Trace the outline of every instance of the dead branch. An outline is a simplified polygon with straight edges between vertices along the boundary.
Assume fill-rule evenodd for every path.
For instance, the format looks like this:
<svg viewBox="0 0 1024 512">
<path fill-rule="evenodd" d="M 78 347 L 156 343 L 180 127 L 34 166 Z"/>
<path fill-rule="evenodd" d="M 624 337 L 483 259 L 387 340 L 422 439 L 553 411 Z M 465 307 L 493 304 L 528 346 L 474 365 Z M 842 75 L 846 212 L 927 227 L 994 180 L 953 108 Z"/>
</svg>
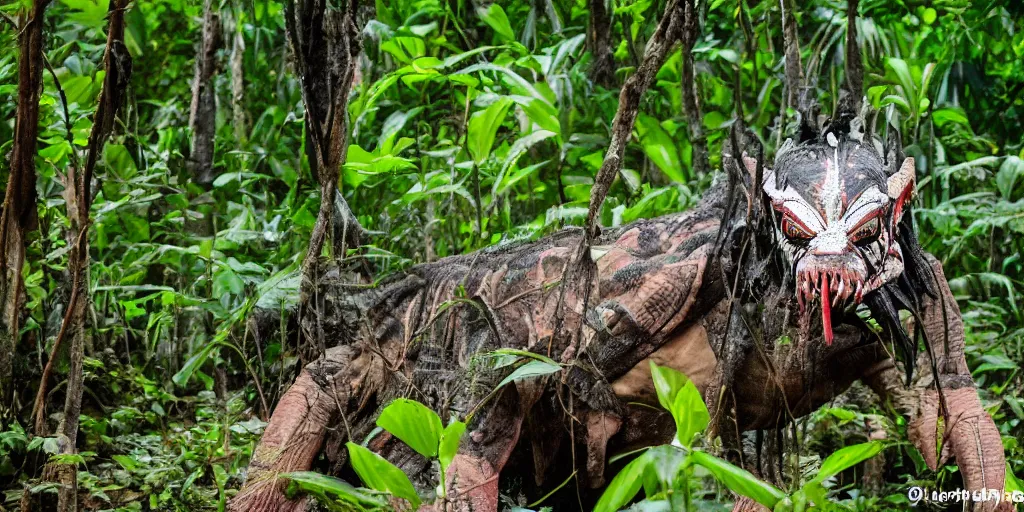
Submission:
<svg viewBox="0 0 1024 512">
<path fill-rule="evenodd" d="M 627 79 L 620 93 L 618 109 L 612 123 L 611 140 L 601 167 L 597 173 L 591 195 L 586 224 L 587 241 L 596 235 L 599 213 L 612 183 L 621 170 L 626 145 L 630 138 L 639 111 L 640 101 L 672 48 L 680 40 L 685 18 L 684 7 L 679 0 L 670 0 L 660 21 L 646 48 L 643 60 L 636 73 Z"/>
</svg>

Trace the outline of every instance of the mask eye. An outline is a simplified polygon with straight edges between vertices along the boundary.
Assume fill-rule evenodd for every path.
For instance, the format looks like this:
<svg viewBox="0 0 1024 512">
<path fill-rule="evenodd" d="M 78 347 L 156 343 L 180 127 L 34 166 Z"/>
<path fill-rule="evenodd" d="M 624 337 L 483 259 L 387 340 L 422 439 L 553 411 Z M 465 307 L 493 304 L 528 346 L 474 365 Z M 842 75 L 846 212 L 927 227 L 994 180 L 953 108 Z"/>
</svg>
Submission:
<svg viewBox="0 0 1024 512">
<path fill-rule="evenodd" d="M 815 234 L 801 222 L 788 214 L 783 217 L 781 225 L 781 229 L 784 235 L 792 242 L 804 243 L 814 238 Z"/>
<path fill-rule="evenodd" d="M 880 232 L 881 223 L 879 216 L 875 215 L 863 221 L 856 227 L 849 232 L 849 237 L 852 242 L 860 244 L 865 244 L 870 243 L 877 239 Z"/>
</svg>

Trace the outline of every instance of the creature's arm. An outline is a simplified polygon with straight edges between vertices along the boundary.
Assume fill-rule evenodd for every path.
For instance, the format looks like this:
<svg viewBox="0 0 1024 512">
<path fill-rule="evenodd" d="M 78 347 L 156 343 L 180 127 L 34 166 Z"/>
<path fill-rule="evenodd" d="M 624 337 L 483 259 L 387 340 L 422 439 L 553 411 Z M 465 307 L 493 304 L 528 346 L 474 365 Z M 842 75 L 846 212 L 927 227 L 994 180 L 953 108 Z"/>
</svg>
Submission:
<svg viewBox="0 0 1024 512">
<path fill-rule="evenodd" d="M 992 418 L 982 407 L 964 355 L 965 342 L 963 321 L 958 307 L 942 271 L 941 263 L 932 256 L 927 256 L 936 277 L 938 297 L 925 299 L 921 313 L 921 324 L 935 362 L 937 375 L 933 374 L 928 354 L 922 354 L 923 362 L 913 388 L 907 390 L 902 386 L 898 372 L 889 361 L 870 371 L 863 380 L 885 398 L 890 398 L 896 407 L 911 418 L 910 437 L 930 468 L 934 470 L 951 454 L 955 456 L 966 487 L 971 490 L 996 489 L 1001 495 L 1005 480 L 1005 463 L 1001 438 Z M 1004 503 L 998 507 L 991 501 L 979 506 L 975 510 L 1011 510 L 1012 505 Z M 937 445 L 940 414 L 944 423 L 941 450 Z M 936 378 L 941 390 L 935 388 Z"/>
</svg>

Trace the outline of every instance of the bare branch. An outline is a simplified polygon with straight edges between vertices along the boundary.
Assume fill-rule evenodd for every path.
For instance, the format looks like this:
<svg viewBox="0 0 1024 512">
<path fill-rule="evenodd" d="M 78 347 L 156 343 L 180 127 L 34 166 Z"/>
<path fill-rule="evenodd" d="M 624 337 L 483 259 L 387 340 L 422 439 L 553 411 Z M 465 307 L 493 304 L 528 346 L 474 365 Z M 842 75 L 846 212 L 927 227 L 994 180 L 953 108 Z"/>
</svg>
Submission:
<svg viewBox="0 0 1024 512">
<path fill-rule="evenodd" d="M 646 48 L 643 60 L 636 73 L 628 78 L 622 88 L 619 99 L 619 106 L 612 124 L 611 140 L 602 165 L 597 174 L 593 188 L 586 223 L 587 241 L 591 240 L 596 234 L 599 213 L 612 183 L 622 167 L 625 148 L 630 138 L 639 111 L 640 101 L 664 62 L 672 47 L 679 41 L 685 18 L 684 7 L 679 0 L 670 0 L 660 21 Z"/>
</svg>

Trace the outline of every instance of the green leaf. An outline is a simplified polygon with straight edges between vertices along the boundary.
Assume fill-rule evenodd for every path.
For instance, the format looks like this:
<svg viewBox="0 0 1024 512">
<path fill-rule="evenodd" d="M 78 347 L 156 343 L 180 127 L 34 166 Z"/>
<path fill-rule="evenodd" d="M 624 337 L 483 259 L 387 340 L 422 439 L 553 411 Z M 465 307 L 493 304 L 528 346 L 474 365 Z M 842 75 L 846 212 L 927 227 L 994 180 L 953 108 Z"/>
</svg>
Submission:
<svg viewBox="0 0 1024 512">
<path fill-rule="evenodd" d="M 934 8 L 928 7 L 923 10 L 922 15 L 922 21 L 926 24 L 931 25 L 936 21 L 937 17 L 937 12 Z"/>
<path fill-rule="evenodd" d="M 700 451 L 693 451 L 690 455 L 693 462 L 707 469 L 722 483 L 732 491 L 755 500 L 770 509 L 774 508 L 775 504 L 786 496 L 782 491 L 768 483 L 762 481 L 749 472 L 726 461 Z"/>
<path fill-rule="evenodd" d="M 538 360 L 533 360 L 519 367 L 503 380 L 499 383 L 498 388 L 502 387 L 512 382 L 551 374 L 559 372 L 562 368 L 560 365 Z"/>
<path fill-rule="evenodd" d="M 688 382 L 688 378 L 680 372 L 666 366 L 659 366 L 654 361 L 650 361 L 650 365 L 653 383 L 661 406 L 666 410 L 671 412 L 677 395 L 680 389 Z"/>
<path fill-rule="evenodd" d="M 896 95 L 886 95 L 882 100 L 880 104 L 880 108 L 886 106 L 890 104 L 895 104 L 903 110 L 904 112 L 909 114 L 911 110 L 910 104 L 903 97 Z"/>
<path fill-rule="evenodd" d="M 643 477 L 649 458 L 646 452 L 625 466 L 613 479 L 602 494 L 593 512 L 612 512 L 617 511 L 634 498 L 642 485 Z"/>
<path fill-rule="evenodd" d="M 280 474 L 280 476 L 298 484 L 299 488 L 307 492 L 311 491 L 336 496 L 350 502 L 363 503 L 382 507 L 386 506 L 387 502 L 377 497 L 364 493 L 345 481 L 332 476 L 323 475 L 312 471 L 300 471 Z"/>
<path fill-rule="evenodd" d="M 424 405 L 416 401 L 404 398 L 400 398 L 391 402 L 382 412 L 376 423 L 379 427 L 383 428 L 408 445 L 424 457 L 434 457 L 438 455 L 438 447 L 441 441 L 442 433 L 442 422 L 436 413 Z"/>
<path fill-rule="evenodd" d="M 471 117 L 468 126 L 468 151 L 477 165 L 481 164 L 489 155 L 497 132 L 503 121 L 506 113 L 513 101 L 507 97 L 502 97 L 483 110 L 475 112 Z"/>
<path fill-rule="evenodd" d="M 949 123 L 954 123 L 969 127 L 970 125 L 969 121 L 963 108 L 957 107 L 947 107 L 932 111 L 931 116 L 937 127 L 942 127 Z"/>
<path fill-rule="evenodd" d="M 494 30 L 502 41 L 507 42 L 511 42 L 515 40 L 515 36 L 507 16 L 505 12 L 497 2 L 493 2 L 488 8 L 478 8 L 478 16 Z"/>
<path fill-rule="evenodd" d="M 220 299 L 224 295 L 229 293 L 237 295 L 241 295 L 244 290 L 244 284 L 240 277 L 230 268 L 224 267 L 213 276 L 213 283 L 212 296 L 216 299 Z"/>
<path fill-rule="evenodd" d="M 1004 487 L 1007 492 L 1024 492 L 1024 482 L 1015 477 L 1015 476 L 1009 463 L 1007 461 L 1005 473 L 1005 483 Z"/>
<path fill-rule="evenodd" d="M 413 509 L 419 508 L 421 501 L 408 477 L 397 467 L 382 457 L 364 447 L 354 443 L 346 443 L 353 468 L 367 487 L 383 492 L 387 492 L 397 497 L 405 499 L 412 505 Z"/>
<path fill-rule="evenodd" d="M 201 350 L 188 359 L 181 369 L 172 377 L 172 381 L 177 385 L 181 387 L 185 387 L 193 374 L 197 369 L 203 365 L 210 354 L 219 344 L 215 343 L 211 343 L 203 346 Z"/>
<path fill-rule="evenodd" d="M 999 170 L 996 174 L 996 181 L 997 187 L 1002 197 L 1009 200 L 1011 197 L 1017 181 L 1020 176 L 1024 174 L 1024 160 L 1016 156 L 1010 155 L 1004 160 Z"/>
<path fill-rule="evenodd" d="M 688 448 L 692 447 L 693 439 L 696 434 L 705 430 L 710 422 L 709 412 L 698 390 L 692 381 L 687 380 L 676 396 L 671 409 L 672 414 L 676 421 L 677 431 L 676 437 L 682 445 Z"/>
<path fill-rule="evenodd" d="M 681 469 L 685 466 L 687 452 L 671 445 L 662 445 L 651 448 L 643 455 L 649 459 L 646 468 L 649 477 L 657 480 L 661 487 L 654 491 L 656 492 L 663 488 L 669 488 L 673 486 Z M 648 492 L 646 496 L 650 497 L 654 492 Z"/>
<path fill-rule="evenodd" d="M 446 472 L 458 450 L 461 439 L 467 427 L 466 423 L 459 421 L 453 421 L 442 431 L 441 441 L 438 450 L 438 457 L 442 470 Z"/>
<path fill-rule="evenodd" d="M 874 441 L 845 447 L 834 453 L 824 460 L 818 473 L 813 480 L 819 483 L 878 454 L 884 447 L 883 443 L 877 441 Z"/>
<path fill-rule="evenodd" d="M 122 466 L 122 468 L 129 472 L 133 472 L 139 468 L 139 462 L 135 458 L 125 455 L 113 455 L 111 458 L 120 465 Z"/>
<path fill-rule="evenodd" d="M 668 133 L 664 130 L 656 119 L 650 116 L 641 114 L 636 123 L 638 138 L 645 153 L 651 160 L 667 177 L 676 182 L 685 182 L 685 170 L 676 147 L 676 143 Z"/>
</svg>

